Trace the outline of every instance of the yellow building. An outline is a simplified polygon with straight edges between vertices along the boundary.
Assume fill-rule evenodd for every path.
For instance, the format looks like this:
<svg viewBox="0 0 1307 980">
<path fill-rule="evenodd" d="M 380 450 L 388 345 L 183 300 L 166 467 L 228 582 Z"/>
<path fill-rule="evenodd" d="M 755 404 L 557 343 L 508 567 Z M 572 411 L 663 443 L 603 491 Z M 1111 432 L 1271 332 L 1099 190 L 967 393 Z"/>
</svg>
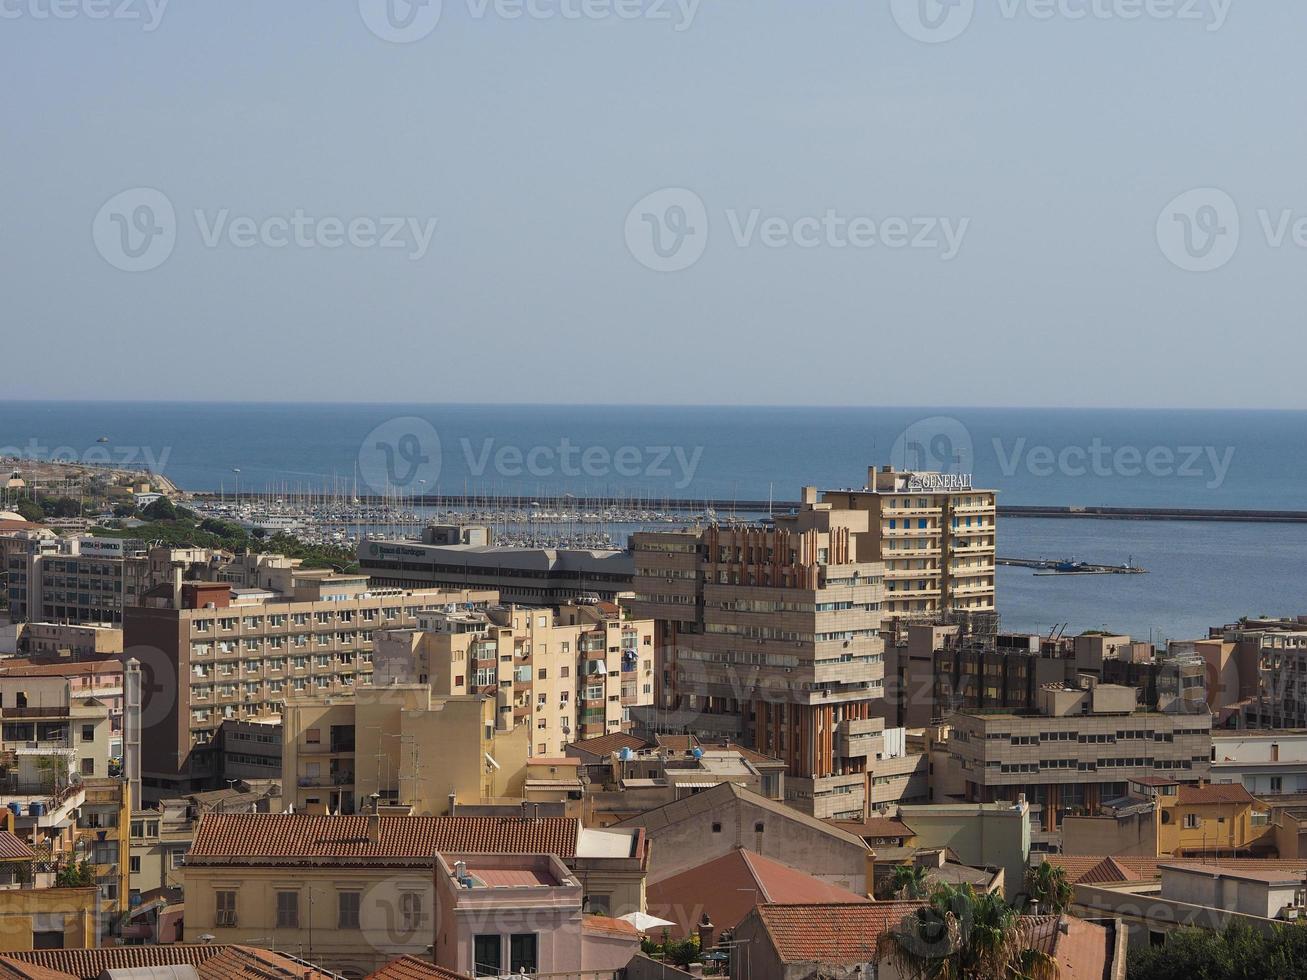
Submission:
<svg viewBox="0 0 1307 980">
<path fill-rule="evenodd" d="M 9 952 L 48 948 L 91 948 L 97 945 L 97 927 L 99 907 L 99 889 L 91 887 L 0 889 L 0 951 Z"/>
<path fill-rule="evenodd" d="M 630 708 L 653 703 L 654 621 L 625 617 L 620 607 L 608 602 L 575 602 L 554 607 L 491 606 L 485 609 L 439 610 L 417 614 L 418 628 L 377 633 L 374 658 L 375 684 L 428 682 L 436 695 L 501 694 L 500 711 L 512 714 L 513 724 L 530 724 L 532 756 L 560 757 L 570 741 L 631 729 Z"/>
<path fill-rule="evenodd" d="M 292 698 L 286 702 L 283 732 L 283 801 L 297 812 L 361 813 L 375 793 L 381 804 L 400 804 L 422 815 L 449 813 L 451 796 L 466 802 L 524 796 L 529 733 L 525 725 L 506 728 L 510 715 L 497 713 L 495 698 L 475 695 L 436 696 L 426 684 L 394 684 L 358 690 L 352 698 Z"/>
<path fill-rule="evenodd" d="M 1186 785 L 1151 779 L 1148 786 L 1139 786 L 1157 803 L 1157 855 L 1162 856 L 1200 856 L 1205 854 L 1254 855 L 1273 849 L 1273 831 L 1270 825 L 1270 807 L 1253 797 L 1241 784 L 1212 784 Z"/>
<path fill-rule="evenodd" d="M 592 830 L 569 818 L 482 816 L 437 817 L 376 815 L 326 816 L 296 814 L 213 814 L 203 817 L 187 860 L 185 942 L 211 935 L 217 943 L 255 943 L 298 955 L 348 978 L 364 977 L 398 955 L 429 959 L 439 910 L 434 885 L 437 854 L 552 854 L 566 865 L 581 888 L 584 908 L 616 914 L 644 910 L 644 883 L 648 865 L 647 837 L 639 829 Z"/>
</svg>

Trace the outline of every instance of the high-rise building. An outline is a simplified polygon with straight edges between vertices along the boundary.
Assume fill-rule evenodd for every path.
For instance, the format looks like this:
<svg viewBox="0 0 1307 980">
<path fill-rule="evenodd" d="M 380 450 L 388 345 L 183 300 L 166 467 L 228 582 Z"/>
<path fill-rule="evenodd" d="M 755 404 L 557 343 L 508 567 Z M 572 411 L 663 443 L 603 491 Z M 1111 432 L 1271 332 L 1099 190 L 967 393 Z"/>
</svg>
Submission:
<svg viewBox="0 0 1307 980">
<path fill-rule="evenodd" d="M 988 613 L 995 609 L 996 491 L 973 488 L 970 475 L 896 471 L 891 467 L 869 468 L 866 487 L 858 490 L 828 490 L 821 498 L 835 509 L 867 512 L 870 516 L 870 551 L 864 558 L 884 563 L 886 618 L 927 618 L 949 612 Z"/>
<path fill-rule="evenodd" d="M 787 763 L 786 796 L 791 803 L 820 817 L 860 818 L 867 808 L 869 775 L 882 751 L 883 720 L 873 716 L 873 703 L 883 697 L 883 647 L 880 632 L 884 592 L 883 565 L 875 559 L 875 535 L 869 509 L 846 509 L 828 500 L 818 503 L 816 489 L 805 488 L 800 510 L 758 526 L 717 526 L 696 530 L 636 533 L 630 540 L 635 568 L 633 614 L 657 620 L 659 660 L 654 726 L 738 739 Z"/>
</svg>

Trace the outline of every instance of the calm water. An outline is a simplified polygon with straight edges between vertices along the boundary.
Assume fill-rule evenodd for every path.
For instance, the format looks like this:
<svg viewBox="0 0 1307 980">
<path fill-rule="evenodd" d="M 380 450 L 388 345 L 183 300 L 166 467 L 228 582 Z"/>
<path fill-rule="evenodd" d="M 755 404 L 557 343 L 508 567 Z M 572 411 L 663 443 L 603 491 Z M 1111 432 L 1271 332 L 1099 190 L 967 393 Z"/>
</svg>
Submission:
<svg viewBox="0 0 1307 980">
<path fill-rule="evenodd" d="M 998 488 L 1004 503 L 1307 509 L 1307 413 L 953 409 L 209 404 L 0 402 L 0 453 L 148 464 L 187 489 L 319 489 L 502 494 L 528 498 L 546 493 L 732 499 L 795 499 L 799 485 L 862 486 L 869 461 L 973 471 L 977 484 Z M 1046 578 L 1016 568 L 999 571 L 1000 605 L 1006 628 L 1044 630 L 1066 621 L 1070 630 L 1105 627 L 1137 635 L 1191 636 L 1240 614 L 1307 612 L 1307 526 L 1027 520 L 1004 520 L 999 552 L 1020 557 L 1073 557 L 1110 564 L 1132 558 L 1151 573 L 1145 576 Z"/>
</svg>

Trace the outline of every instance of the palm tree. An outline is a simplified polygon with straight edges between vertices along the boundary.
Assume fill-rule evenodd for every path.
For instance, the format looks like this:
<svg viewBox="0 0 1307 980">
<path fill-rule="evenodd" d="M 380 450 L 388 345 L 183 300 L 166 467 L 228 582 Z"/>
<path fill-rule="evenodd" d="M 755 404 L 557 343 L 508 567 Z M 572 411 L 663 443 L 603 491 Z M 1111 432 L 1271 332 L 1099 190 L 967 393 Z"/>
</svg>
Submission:
<svg viewBox="0 0 1307 980">
<path fill-rule="evenodd" d="M 897 898 L 916 899 L 924 898 L 928 892 L 927 869 L 924 865 L 900 865 L 894 867 L 890 888 L 892 895 Z"/>
<path fill-rule="evenodd" d="M 1044 861 L 1038 865 L 1027 869 L 1025 875 L 1025 889 L 1031 901 L 1039 903 L 1040 911 L 1045 911 L 1055 914 L 1061 914 L 1071 903 L 1073 896 L 1073 889 L 1063 868 Z"/>
<path fill-rule="evenodd" d="M 891 961 L 903 976 L 917 980 L 1055 980 L 1059 975 L 1058 963 L 1049 955 L 1028 945 L 1028 932 L 1017 910 L 993 893 L 977 894 L 969 883 L 955 887 L 940 883 L 932 892 L 925 906 L 905 917 L 901 924 L 880 937 L 877 954 Z"/>
</svg>

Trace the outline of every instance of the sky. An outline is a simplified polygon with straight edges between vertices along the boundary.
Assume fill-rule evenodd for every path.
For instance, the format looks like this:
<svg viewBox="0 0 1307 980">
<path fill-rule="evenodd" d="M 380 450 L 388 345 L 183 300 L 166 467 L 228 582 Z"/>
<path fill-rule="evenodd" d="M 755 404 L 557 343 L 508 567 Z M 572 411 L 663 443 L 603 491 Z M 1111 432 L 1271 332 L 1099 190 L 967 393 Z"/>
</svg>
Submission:
<svg viewBox="0 0 1307 980">
<path fill-rule="evenodd" d="M 0 0 L 0 214 L 2 398 L 470 402 L 1307 408 L 1307 390 L 1276 369 L 1306 356 L 1307 233 L 1305 5 L 1287 0 L 610 0 L 220 0 Z"/>
</svg>

